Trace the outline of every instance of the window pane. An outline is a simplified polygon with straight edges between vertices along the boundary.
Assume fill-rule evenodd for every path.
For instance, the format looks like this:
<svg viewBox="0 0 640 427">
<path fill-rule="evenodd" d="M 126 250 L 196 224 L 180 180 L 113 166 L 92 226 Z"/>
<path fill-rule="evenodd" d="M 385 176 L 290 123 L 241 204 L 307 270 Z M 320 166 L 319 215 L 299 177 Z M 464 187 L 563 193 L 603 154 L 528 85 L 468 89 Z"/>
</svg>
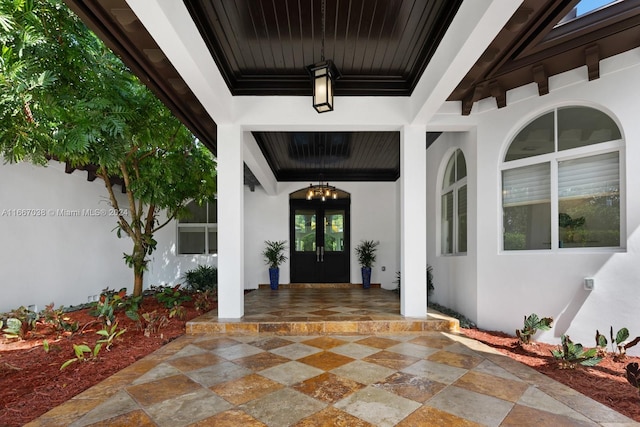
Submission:
<svg viewBox="0 0 640 427">
<path fill-rule="evenodd" d="M 443 189 L 445 189 L 452 185 L 456 181 L 455 176 L 455 152 L 450 158 L 447 164 L 444 175 L 443 184 Z"/>
<path fill-rule="evenodd" d="M 180 227 L 178 235 L 178 254 L 205 254 L 205 227 Z"/>
<path fill-rule="evenodd" d="M 535 165 L 512 169 L 503 171 L 503 223 L 504 233 L 503 238 L 505 250 L 551 249 L 550 166 L 549 162 Z"/>
<path fill-rule="evenodd" d="M 554 113 L 550 112 L 538 118 L 525 127 L 515 138 L 509 147 L 505 157 L 505 161 L 510 161 L 555 152 L 554 135 Z"/>
<path fill-rule="evenodd" d="M 316 219 L 315 210 L 295 210 L 295 250 L 301 252 L 315 252 L 316 248 Z"/>
<path fill-rule="evenodd" d="M 211 230 L 211 228 L 208 232 L 208 244 L 209 254 L 216 254 L 218 253 L 217 244 L 217 231 L 215 230 Z"/>
<path fill-rule="evenodd" d="M 340 252 L 344 251 L 344 210 L 326 210 L 325 212 L 324 245 L 325 251 L 330 252 Z"/>
<path fill-rule="evenodd" d="M 462 179 L 467 176 L 466 162 L 463 154 L 461 150 L 457 150 L 456 153 L 457 171 L 456 175 L 456 179 L 457 181 Z"/>
<path fill-rule="evenodd" d="M 615 152 L 568 161 L 560 162 L 558 167 L 559 183 L 559 225 L 560 247 L 568 248 L 575 247 L 616 247 L 620 245 L 619 153 Z"/>
<path fill-rule="evenodd" d="M 457 252 L 467 252 L 467 186 L 465 185 L 458 190 L 458 221 Z"/>
<path fill-rule="evenodd" d="M 206 204 L 201 205 L 203 206 L 198 205 L 194 200 L 187 205 L 187 209 L 191 213 L 179 221 L 181 223 L 206 223 Z"/>
<path fill-rule="evenodd" d="M 588 107 L 569 107 L 558 109 L 558 150 L 564 150 L 609 141 L 616 140 L 621 138 L 620 130 L 612 119 L 602 112 Z"/>
<path fill-rule="evenodd" d="M 212 223 L 213 224 L 217 223 L 217 200 L 213 200 L 213 201 L 208 202 L 208 223 Z"/>
<path fill-rule="evenodd" d="M 453 192 L 450 192 L 442 196 L 442 201 L 441 236 L 441 252 L 444 254 L 448 254 L 453 253 Z"/>
</svg>

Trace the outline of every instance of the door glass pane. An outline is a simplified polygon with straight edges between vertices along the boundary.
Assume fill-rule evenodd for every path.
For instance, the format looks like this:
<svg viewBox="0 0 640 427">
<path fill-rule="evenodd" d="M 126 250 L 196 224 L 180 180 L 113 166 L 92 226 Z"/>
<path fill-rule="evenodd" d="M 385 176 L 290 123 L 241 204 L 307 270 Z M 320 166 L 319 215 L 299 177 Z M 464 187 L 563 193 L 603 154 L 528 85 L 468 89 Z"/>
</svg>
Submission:
<svg viewBox="0 0 640 427">
<path fill-rule="evenodd" d="M 316 214 L 315 210 L 307 210 L 301 209 L 295 211 L 295 251 L 302 252 L 316 252 Z"/>
<path fill-rule="evenodd" d="M 344 251 L 344 219 L 345 215 L 344 210 L 325 210 L 324 233 L 324 247 L 325 252 L 340 252 Z"/>
</svg>

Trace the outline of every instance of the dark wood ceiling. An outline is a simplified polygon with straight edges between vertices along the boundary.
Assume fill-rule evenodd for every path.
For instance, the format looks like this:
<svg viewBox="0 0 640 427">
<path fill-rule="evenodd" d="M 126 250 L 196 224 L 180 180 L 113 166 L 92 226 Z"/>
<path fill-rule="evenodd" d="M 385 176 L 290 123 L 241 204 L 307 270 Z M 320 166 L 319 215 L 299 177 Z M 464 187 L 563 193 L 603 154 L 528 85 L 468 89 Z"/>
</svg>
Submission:
<svg viewBox="0 0 640 427">
<path fill-rule="evenodd" d="M 306 67 L 322 60 L 323 24 L 324 19 L 324 58 L 333 60 L 341 75 L 335 87 L 335 96 L 362 95 L 409 96 L 413 90 L 459 8 L 463 0 L 301 0 L 297 1 L 269 0 L 204 1 L 198 0 L 183 0 L 233 95 L 311 95 L 311 86 Z"/>
<path fill-rule="evenodd" d="M 317 181 L 321 175 L 325 180 L 336 181 L 396 181 L 400 173 L 400 132 L 252 132 L 275 176 L 278 181 Z"/>
<path fill-rule="evenodd" d="M 490 97 L 495 98 L 499 109 L 507 105 L 506 91 L 535 82 L 541 96 L 549 92 L 549 77 L 585 65 L 590 80 L 598 78 L 600 60 L 640 46 L 640 0 L 619 1 L 593 13 L 557 25 L 578 4 L 579 0 L 525 0 L 513 16 L 450 95 L 448 100 L 461 102 L 461 114 L 469 114 L 475 102 Z M 233 95 L 311 95 L 311 88 L 305 67 L 321 59 L 322 0 L 183 0 Z M 325 58 L 334 60 L 343 76 L 336 84 L 336 96 L 410 95 L 463 0 L 326 0 L 325 21 Z M 215 154 L 216 150 L 216 124 L 124 0 L 64 0 L 102 39 Z M 335 146 L 347 151 L 323 168 L 326 180 L 389 180 L 400 175 L 396 133 L 392 133 L 344 134 L 348 144 Z M 268 133 L 256 132 L 255 136 L 277 179 L 312 181 L 318 179 L 318 149 L 337 137 L 331 133 L 303 134 L 312 143 L 305 158 L 291 150 L 292 135 L 284 132 Z M 437 137 L 437 133 L 427 137 L 427 144 Z"/>
</svg>

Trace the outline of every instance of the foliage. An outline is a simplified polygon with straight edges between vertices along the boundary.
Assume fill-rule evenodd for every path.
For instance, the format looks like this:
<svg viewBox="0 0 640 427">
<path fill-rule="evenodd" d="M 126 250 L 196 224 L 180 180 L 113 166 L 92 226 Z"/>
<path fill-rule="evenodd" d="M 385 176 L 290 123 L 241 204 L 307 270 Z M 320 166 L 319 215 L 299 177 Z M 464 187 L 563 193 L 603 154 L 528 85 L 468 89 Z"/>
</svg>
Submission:
<svg viewBox="0 0 640 427">
<path fill-rule="evenodd" d="M 434 290 L 433 277 L 433 266 L 427 266 L 427 296 L 431 296 Z M 400 296 L 401 292 L 401 272 L 397 270 L 396 275 L 396 280 L 392 283 L 396 283 L 396 287 L 393 291 L 397 292 Z"/>
<path fill-rule="evenodd" d="M 184 274 L 184 278 L 190 291 L 200 291 L 215 290 L 217 287 L 217 268 L 212 266 L 204 265 L 200 265 L 196 268 L 188 271 Z"/>
<path fill-rule="evenodd" d="M 529 344 L 534 334 L 539 330 L 550 330 L 553 319 L 549 317 L 539 318 L 537 314 L 533 313 L 528 316 L 524 316 L 524 326 L 522 330 L 518 329 L 516 330 L 516 334 L 519 339 L 521 344 Z"/>
<path fill-rule="evenodd" d="M 74 352 L 76 357 L 65 361 L 60 368 L 61 371 L 73 363 L 80 361 L 85 362 L 95 360 L 97 359 L 98 355 L 104 344 L 106 344 L 105 348 L 109 351 L 114 342 L 114 340 L 126 332 L 126 329 L 122 329 L 118 330 L 118 323 L 116 322 L 109 328 L 105 327 L 97 332 L 95 332 L 103 338 L 97 340 L 92 350 L 87 344 L 73 344 Z"/>
<path fill-rule="evenodd" d="M 135 321 L 139 320 L 138 310 L 142 302 L 143 296 L 133 296 L 127 297 L 126 288 L 122 288 L 117 291 L 106 288 L 101 291 L 100 297 L 94 309 L 89 313 L 102 320 L 105 326 L 111 326 L 115 319 L 115 312 L 119 310 L 124 310 L 125 314 L 131 319 Z"/>
<path fill-rule="evenodd" d="M 160 329 L 170 323 L 165 315 L 155 310 L 151 312 L 146 312 L 141 315 L 142 319 L 141 323 L 144 333 L 143 331 L 145 337 L 150 337 L 152 333 L 158 333 Z"/>
<path fill-rule="evenodd" d="M 76 357 L 68 360 L 61 365 L 60 370 L 64 369 L 73 363 L 80 361 L 84 362 L 97 359 L 98 354 L 100 351 L 102 344 L 97 342 L 92 350 L 88 345 L 84 344 L 76 345 L 78 344 L 73 344 L 74 352 Z"/>
<path fill-rule="evenodd" d="M 372 267 L 376 260 L 376 253 L 377 247 L 380 242 L 371 240 L 362 240 L 355 248 L 355 249 L 358 260 L 360 266 L 370 268 Z"/>
<path fill-rule="evenodd" d="M 35 328 L 38 318 L 38 314 L 23 306 L 20 307 L 2 315 L 3 322 L 6 326 L 3 330 L 6 338 L 24 338 L 28 332 Z"/>
<path fill-rule="evenodd" d="M 206 290 L 202 292 L 197 292 L 193 298 L 194 300 L 194 306 L 198 312 L 202 312 L 209 311 L 213 305 L 214 299 L 215 301 L 215 296 L 214 291 L 210 290 Z"/>
<path fill-rule="evenodd" d="M 97 334 L 103 337 L 105 337 L 95 342 L 101 344 L 106 344 L 105 348 L 108 352 L 113 344 L 114 340 L 126 332 L 126 329 L 122 329 L 118 330 L 118 322 L 116 321 L 110 328 L 106 328 L 106 327 L 101 330 L 97 331 Z"/>
<path fill-rule="evenodd" d="M 625 372 L 627 381 L 638 390 L 640 394 L 640 368 L 638 363 L 634 362 L 628 364 L 625 368 Z"/>
<path fill-rule="evenodd" d="M 169 310 L 169 318 L 176 317 L 182 320 L 186 315 L 186 310 L 182 305 L 184 302 L 192 300 L 190 296 L 180 290 L 180 285 L 176 285 L 175 287 L 162 287 L 160 291 L 155 294 L 155 298 Z"/>
<path fill-rule="evenodd" d="M 628 329 L 624 327 L 617 331 L 616 335 L 614 336 L 612 325 L 610 328 L 610 336 L 611 352 L 615 354 L 614 358 L 621 360 L 625 358 L 627 349 L 637 345 L 640 341 L 640 337 L 636 337 L 632 341 L 628 342 L 627 341 L 630 335 Z M 596 330 L 596 337 L 595 337 L 599 355 L 605 356 L 606 352 L 606 347 L 608 343 L 606 338 Z"/>
<path fill-rule="evenodd" d="M 475 323 L 461 314 L 449 308 L 433 302 L 428 301 L 428 307 L 441 313 L 459 320 L 460 327 L 470 329 L 477 327 Z"/>
<path fill-rule="evenodd" d="M 59 308 L 55 309 L 53 301 L 51 304 L 45 306 L 45 309 L 39 314 L 44 323 L 54 326 L 53 327 L 55 331 L 75 332 L 79 329 L 79 325 L 78 321 L 70 322 L 71 319 L 65 315 L 66 313 L 64 306 L 60 306 Z"/>
<path fill-rule="evenodd" d="M 60 0 L 13 0 L 0 3 L 1 28 L 0 39 L 0 119 L 4 125 L 0 129 L 0 154 L 9 162 L 29 161 L 44 165 L 50 157 L 65 162 L 70 168 L 92 167 L 103 181 L 115 216 L 117 236 L 131 238 L 132 251 L 124 254 L 124 260 L 134 271 L 133 295 L 141 296 L 143 273 L 157 244 L 153 235 L 173 219 L 186 214 L 185 204 L 192 200 L 203 201 L 215 195 L 215 163 L 212 155 L 127 68 Z M 113 184 L 121 184 L 126 194 L 126 207 L 115 194 Z"/>
<path fill-rule="evenodd" d="M 585 366 L 595 366 L 603 359 L 597 356 L 597 349 L 595 348 L 585 350 L 581 344 L 577 343 L 573 343 L 567 335 L 562 335 L 561 340 L 561 344 L 557 349 L 551 350 L 552 356 L 559 361 L 559 365 L 561 369 L 574 369 L 579 364 Z"/>
<path fill-rule="evenodd" d="M 262 254 L 264 258 L 265 264 L 269 265 L 270 268 L 277 268 L 288 259 L 284 254 L 284 250 L 286 249 L 286 245 L 287 241 L 271 241 L 267 240 L 265 243 L 265 248 Z"/>
</svg>

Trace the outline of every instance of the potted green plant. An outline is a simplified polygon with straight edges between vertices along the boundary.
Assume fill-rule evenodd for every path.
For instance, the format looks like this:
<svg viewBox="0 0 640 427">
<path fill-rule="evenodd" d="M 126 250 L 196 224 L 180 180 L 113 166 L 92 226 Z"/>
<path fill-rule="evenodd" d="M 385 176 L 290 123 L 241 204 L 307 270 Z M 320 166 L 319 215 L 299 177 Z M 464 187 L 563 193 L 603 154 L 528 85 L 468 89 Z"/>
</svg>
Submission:
<svg viewBox="0 0 640 427">
<path fill-rule="evenodd" d="M 380 241 L 364 240 L 357 245 L 355 249 L 358 259 L 358 261 L 361 267 L 363 288 L 370 288 L 371 282 L 371 269 L 376 260 L 376 251 Z"/>
<path fill-rule="evenodd" d="M 270 285 L 271 289 L 276 290 L 278 289 L 279 281 L 279 265 L 288 260 L 284 253 L 287 241 L 269 241 L 268 239 L 265 243 L 265 248 L 262 254 L 267 265 L 269 265 L 269 271 Z"/>
</svg>

